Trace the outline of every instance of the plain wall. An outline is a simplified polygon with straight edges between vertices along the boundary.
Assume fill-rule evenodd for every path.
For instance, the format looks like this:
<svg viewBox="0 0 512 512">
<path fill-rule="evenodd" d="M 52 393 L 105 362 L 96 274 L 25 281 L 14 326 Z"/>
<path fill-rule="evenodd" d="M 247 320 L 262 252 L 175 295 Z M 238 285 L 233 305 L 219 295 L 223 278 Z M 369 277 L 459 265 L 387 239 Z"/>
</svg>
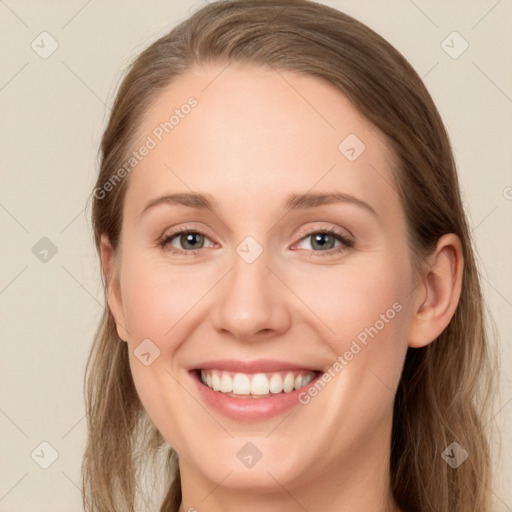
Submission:
<svg viewBox="0 0 512 512">
<path fill-rule="evenodd" d="M 99 267 L 92 240 L 89 213 L 85 206 L 95 181 L 99 141 L 117 85 L 130 59 L 205 2 L 157 0 L 142 2 L 101 1 L 29 2 L 9 0 L 0 3 L 0 30 L 2 41 L 2 64 L 0 72 L 1 138 L 2 142 L 0 206 L 2 233 L 2 263 L 0 273 L 1 340 L 0 379 L 0 420 L 1 436 L 0 511 L 81 511 L 80 465 L 87 434 L 83 397 L 83 376 L 86 359 L 103 305 Z M 401 51 L 423 78 L 441 113 L 452 141 L 481 271 L 485 295 L 497 326 L 502 364 L 502 391 L 495 420 L 502 430 L 502 460 L 496 459 L 496 512 L 512 510 L 512 462 L 512 388 L 509 376 L 512 366 L 512 240 L 512 4 L 511 0 L 452 1 L 388 0 L 382 1 L 334 0 L 323 2 L 350 14 L 373 28 Z M 45 30 L 59 43 L 56 51 L 44 60 L 30 45 Z M 446 53 L 441 43 L 455 30 L 470 44 L 457 59 Z M 47 470 L 39 466 L 51 460 L 51 448 L 39 443 L 48 442 L 59 455 Z M 454 39 L 454 51 L 461 49 L 462 40 Z M 50 40 L 45 38 L 44 51 L 51 49 Z"/>
</svg>

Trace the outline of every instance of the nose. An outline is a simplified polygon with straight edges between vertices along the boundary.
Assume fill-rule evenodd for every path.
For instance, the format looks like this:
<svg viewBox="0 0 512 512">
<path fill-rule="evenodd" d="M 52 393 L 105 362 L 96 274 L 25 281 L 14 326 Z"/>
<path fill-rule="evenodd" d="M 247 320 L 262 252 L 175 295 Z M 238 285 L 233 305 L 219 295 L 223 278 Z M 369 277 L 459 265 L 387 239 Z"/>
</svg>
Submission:
<svg viewBox="0 0 512 512">
<path fill-rule="evenodd" d="M 218 286 L 218 293 L 213 311 L 213 322 L 218 331 L 228 332 L 239 341 L 248 342 L 266 339 L 282 335 L 289 329 L 291 318 L 290 302 L 292 294 L 282 281 L 286 280 L 281 276 L 277 277 L 279 272 L 269 267 L 265 250 L 255 261 L 250 262 L 237 254 L 233 257 L 233 266 Z"/>
</svg>

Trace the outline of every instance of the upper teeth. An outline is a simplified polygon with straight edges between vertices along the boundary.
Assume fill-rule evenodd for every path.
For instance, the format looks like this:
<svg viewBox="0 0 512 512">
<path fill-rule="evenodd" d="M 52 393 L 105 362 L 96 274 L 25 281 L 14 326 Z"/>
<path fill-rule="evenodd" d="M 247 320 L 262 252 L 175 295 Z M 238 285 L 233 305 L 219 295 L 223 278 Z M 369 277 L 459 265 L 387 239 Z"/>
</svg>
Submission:
<svg viewBox="0 0 512 512">
<path fill-rule="evenodd" d="M 263 373 L 249 374 L 228 372 L 219 370 L 201 370 L 201 378 L 202 382 L 215 391 L 240 395 L 267 395 L 270 393 L 290 392 L 300 388 L 309 383 L 315 376 L 315 372 L 307 371 L 292 371 L 281 373 Z"/>
</svg>

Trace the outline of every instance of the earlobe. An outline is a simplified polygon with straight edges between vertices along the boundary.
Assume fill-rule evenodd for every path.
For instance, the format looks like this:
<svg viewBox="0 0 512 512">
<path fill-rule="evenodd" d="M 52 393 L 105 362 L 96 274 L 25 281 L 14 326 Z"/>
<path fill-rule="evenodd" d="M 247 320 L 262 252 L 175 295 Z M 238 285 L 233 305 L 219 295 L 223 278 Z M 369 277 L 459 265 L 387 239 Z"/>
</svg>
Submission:
<svg viewBox="0 0 512 512">
<path fill-rule="evenodd" d="M 125 324 L 119 280 L 119 276 L 114 251 L 106 234 L 101 234 L 100 253 L 102 271 L 105 277 L 106 291 L 106 295 L 109 309 L 115 321 L 118 335 L 123 341 L 128 341 L 127 332 L 124 326 Z"/>
<path fill-rule="evenodd" d="M 428 272 L 416 294 L 413 316 L 409 330 L 408 339 L 408 346 L 416 348 L 423 347 L 434 341 L 443 331 L 447 327 L 455 312 L 461 295 L 464 262 L 461 243 L 457 235 L 452 233 L 442 236 L 439 240 L 435 251 L 430 259 Z"/>
</svg>

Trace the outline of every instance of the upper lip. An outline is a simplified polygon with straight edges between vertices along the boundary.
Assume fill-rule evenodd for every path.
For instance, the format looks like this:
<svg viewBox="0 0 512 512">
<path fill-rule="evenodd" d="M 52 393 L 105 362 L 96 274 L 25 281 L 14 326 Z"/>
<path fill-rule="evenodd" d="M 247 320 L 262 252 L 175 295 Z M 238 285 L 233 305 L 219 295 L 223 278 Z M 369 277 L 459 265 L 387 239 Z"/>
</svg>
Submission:
<svg viewBox="0 0 512 512">
<path fill-rule="evenodd" d="M 307 365 L 296 364 L 288 362 L 273 360 L 263 360 L 263 359 L 251 361 L 225 359 L 221 360 L 215 360 L 205 361 L 195 365 L 188 370 L 202 370 L 214 369 L 233 372 L 244 373 L 257 373 L 274 372 L 292 370 L 319 371 L 318 368 L 313 368 Z"/>
</svg>

